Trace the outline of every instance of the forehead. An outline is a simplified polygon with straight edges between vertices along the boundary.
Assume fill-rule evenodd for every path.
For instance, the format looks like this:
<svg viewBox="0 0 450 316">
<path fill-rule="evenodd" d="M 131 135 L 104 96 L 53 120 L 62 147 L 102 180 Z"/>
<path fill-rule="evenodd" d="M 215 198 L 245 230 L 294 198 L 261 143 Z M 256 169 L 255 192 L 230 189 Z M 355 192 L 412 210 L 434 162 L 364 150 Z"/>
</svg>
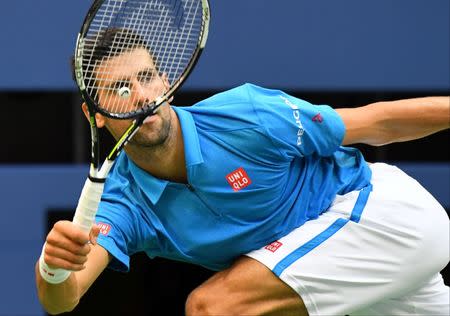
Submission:
<svg viewBox="0 0 450 316">
<path fill-rule="evenodd" d="M 106 83 L 116 79 L 130 77 L 144 69 L 153 68 L 155 67 L 154 62 L 149 52 L 143 48 L 139 48 L 129 51 L 127 51 L 119 55 L 111 57 L 112 58 L 103 59 L 95 69 L 96 78 L 101 86 L 103 81 Z"/>
</svg>

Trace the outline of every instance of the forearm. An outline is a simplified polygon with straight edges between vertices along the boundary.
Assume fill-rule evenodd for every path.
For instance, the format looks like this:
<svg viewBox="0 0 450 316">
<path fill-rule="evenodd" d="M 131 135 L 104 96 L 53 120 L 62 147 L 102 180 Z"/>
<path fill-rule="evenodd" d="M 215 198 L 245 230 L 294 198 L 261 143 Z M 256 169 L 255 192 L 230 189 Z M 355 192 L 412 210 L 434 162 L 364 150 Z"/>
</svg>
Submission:
<svg viewBox="0 0 450 316">
<path fill-rule="evenodd" d="M 387 131 L 387 143 L 417 139 L 427 136 L 450 127 L 450 101 L 449 97 L 428 97 L 424 98 L 409 99 L 389 102 L 385 102 L 386 111 L 388 115 L 381 123 L 384 125 L 383 129 Z"/>
<path fill-rule="evenodd" d="M 35 267 L 36 283 L 39 300 L 46 311 L 50 314 L 57 314 L 70 311 L 74 309 L 78 303 L 80 298 L 77 281 L 75 273 L 72 273 L 67 280 L 59 284 L 51 284 L 45 281 L 41 276 L 39 270 L 39 262 L 37 262 Z"/>
<path fill-rule="evenodd" d="M 346 126 L 346 136 L 343 144 L 364 143 L 372 145 L 382 145 L 391 143 L 411 140 L 421 138 L 432 134 L 450 127 L 450 101 L 449 97 L 425 97 L 423 98 L 408 99 L 395 101 L 379 102 L 355 109 L 339 109 L 337 110 L 343 119 Z"/>
</svg>

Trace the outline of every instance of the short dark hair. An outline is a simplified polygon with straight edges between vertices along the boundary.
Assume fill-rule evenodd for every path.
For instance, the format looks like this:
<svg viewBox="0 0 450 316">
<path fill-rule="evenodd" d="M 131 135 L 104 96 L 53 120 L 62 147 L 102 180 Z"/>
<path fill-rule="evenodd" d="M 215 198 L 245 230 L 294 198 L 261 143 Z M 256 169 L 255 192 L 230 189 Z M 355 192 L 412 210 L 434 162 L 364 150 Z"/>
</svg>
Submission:
<svg viewBox="0 0 450 316">
<path fill-rule="evenodd" d="M 96 34 L 91 35 L 85 38 L 83 51 L 84 53 L 83 59 L 88 58 L 90 59 L 89 65 L 84 63 L 82 65 L 85 78 L 92 78 L 96 61 L 100 61 L 106 57 L 113 57 L 134 49 L 142 47 L 149 51 L 150 55 L 150 49 L 148 43 L 137 33 L 131 29 L 123 28 L 107 28 L 100 31 Z M 75 59 L 73 55 L 71 62 L 73 78 L 76 82 L 75 73 Z M 97 90 L 95 86 L 92 90 L 87 92 L 92 96 L 95 96 L 97 102 Z"/>
</svg>

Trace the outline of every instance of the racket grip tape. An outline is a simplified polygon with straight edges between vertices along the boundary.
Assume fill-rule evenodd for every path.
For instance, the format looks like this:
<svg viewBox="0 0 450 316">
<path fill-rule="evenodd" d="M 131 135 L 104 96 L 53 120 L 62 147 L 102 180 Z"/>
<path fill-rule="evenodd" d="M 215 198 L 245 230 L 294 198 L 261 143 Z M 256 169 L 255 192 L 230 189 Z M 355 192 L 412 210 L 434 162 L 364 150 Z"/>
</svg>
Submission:
<svg viewBox="0 0 450 316">
<path fill-rule="evenodd" d="M 89 178 L 87 178 L 81 193 L 76 210 L 74 216 L 73 223 L 86 232 L 90 231 L 95 221 L 95 217 L 100 200 L 103 192 L 104 182 L 99 182 L 93 181 Z"/>
<path fill-rule="evenodd" d="M 95 215 L 103 192 L 104 182 L 93 181 L 88 178 L 85 183 L 80 196 L 73 220 L 73 223 L 86 232 L 90 232 L 91 229 L 95 221 Z M 70 275 L 71 271 L 58 268 L 57 269 L 51 268 L 45 263 L 44 256 L 45 243 L 39 260 L 39 270 L 43 279 L 52 284 L 58 284 L 64 282 Z"/>
</svg>

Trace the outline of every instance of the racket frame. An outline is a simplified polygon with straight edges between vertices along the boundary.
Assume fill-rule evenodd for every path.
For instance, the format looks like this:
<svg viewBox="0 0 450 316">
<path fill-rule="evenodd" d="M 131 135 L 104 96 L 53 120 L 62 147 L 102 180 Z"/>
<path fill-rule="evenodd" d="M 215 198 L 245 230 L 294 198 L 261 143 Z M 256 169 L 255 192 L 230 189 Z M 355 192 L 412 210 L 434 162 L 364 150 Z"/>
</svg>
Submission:
<svg viewBox="0 0 450 316">
<path fill-rule="evenodd" d="M 96 123 L 95 114 L 99 113 L 107 117 L 115 119 L 134 119 L 130 126 L 118 141 L 108 155 L 105 161 L 114 161 L 123 148 L 138 130 L 145 118 L 150 115 L 153 115 L 157 108 L 172 97 L 175 92 L 180 88 L 192 71 L 204 49 L 208 37 L 210 20 L 210 11 L 209 0 L 201 0 L 202 4 L 202 18 L 200 34 L 198 40 L 198 44 L 187 66 L 179 77 L 164 94 L 151 103 L 134 112 L 126 113 L 110 113 L 99 107 L 94 99 L 88 93 L 84 82 L 83 67 L 83 55 L 85 39 L 91 23 L 95 17 L 97 12 L 105 0 L 95 0 L 85 17 L 80 32 L 78 33 L 74 57 L 74 76 L 80 93 L 88 108 L 91 134 L 91 165 L 89 175 L 92 181 L 103 183 L 110 168 L 100 171 L 98 170 L 100 162 L 99 158 L 100 152 L 98 127 Z"/>
<path fill-rule="evenodd" d="M 89 27 L 101 5 L 106 0 L 95 0 L 84 20 L 83 24 L 77 38 L 75 52 L 74 75 L 79 90 L 90 111 L 98 113 L 114 119 L 129 119 L 144 115 L 146 116 L 152 114 L 157 108 L 171 97 L 182 85 L 190 74 L 192 69 L 197 63 L 205 47 L 209 32 L 209 26 L 211 17 L 210 12 L 209 0 L 201 0 L 202 4 L 202 20 L 200 34 L 198 40 L 198 44 L 187 66 L 179 77 L 164 94 L 151 103 L 139 110 L 127 113 L 111 113 L 102 109 L 88 93 L 85 86 L 82 66 L 84 45 L 84 39 L 88 32 Z"/>
</svg>

